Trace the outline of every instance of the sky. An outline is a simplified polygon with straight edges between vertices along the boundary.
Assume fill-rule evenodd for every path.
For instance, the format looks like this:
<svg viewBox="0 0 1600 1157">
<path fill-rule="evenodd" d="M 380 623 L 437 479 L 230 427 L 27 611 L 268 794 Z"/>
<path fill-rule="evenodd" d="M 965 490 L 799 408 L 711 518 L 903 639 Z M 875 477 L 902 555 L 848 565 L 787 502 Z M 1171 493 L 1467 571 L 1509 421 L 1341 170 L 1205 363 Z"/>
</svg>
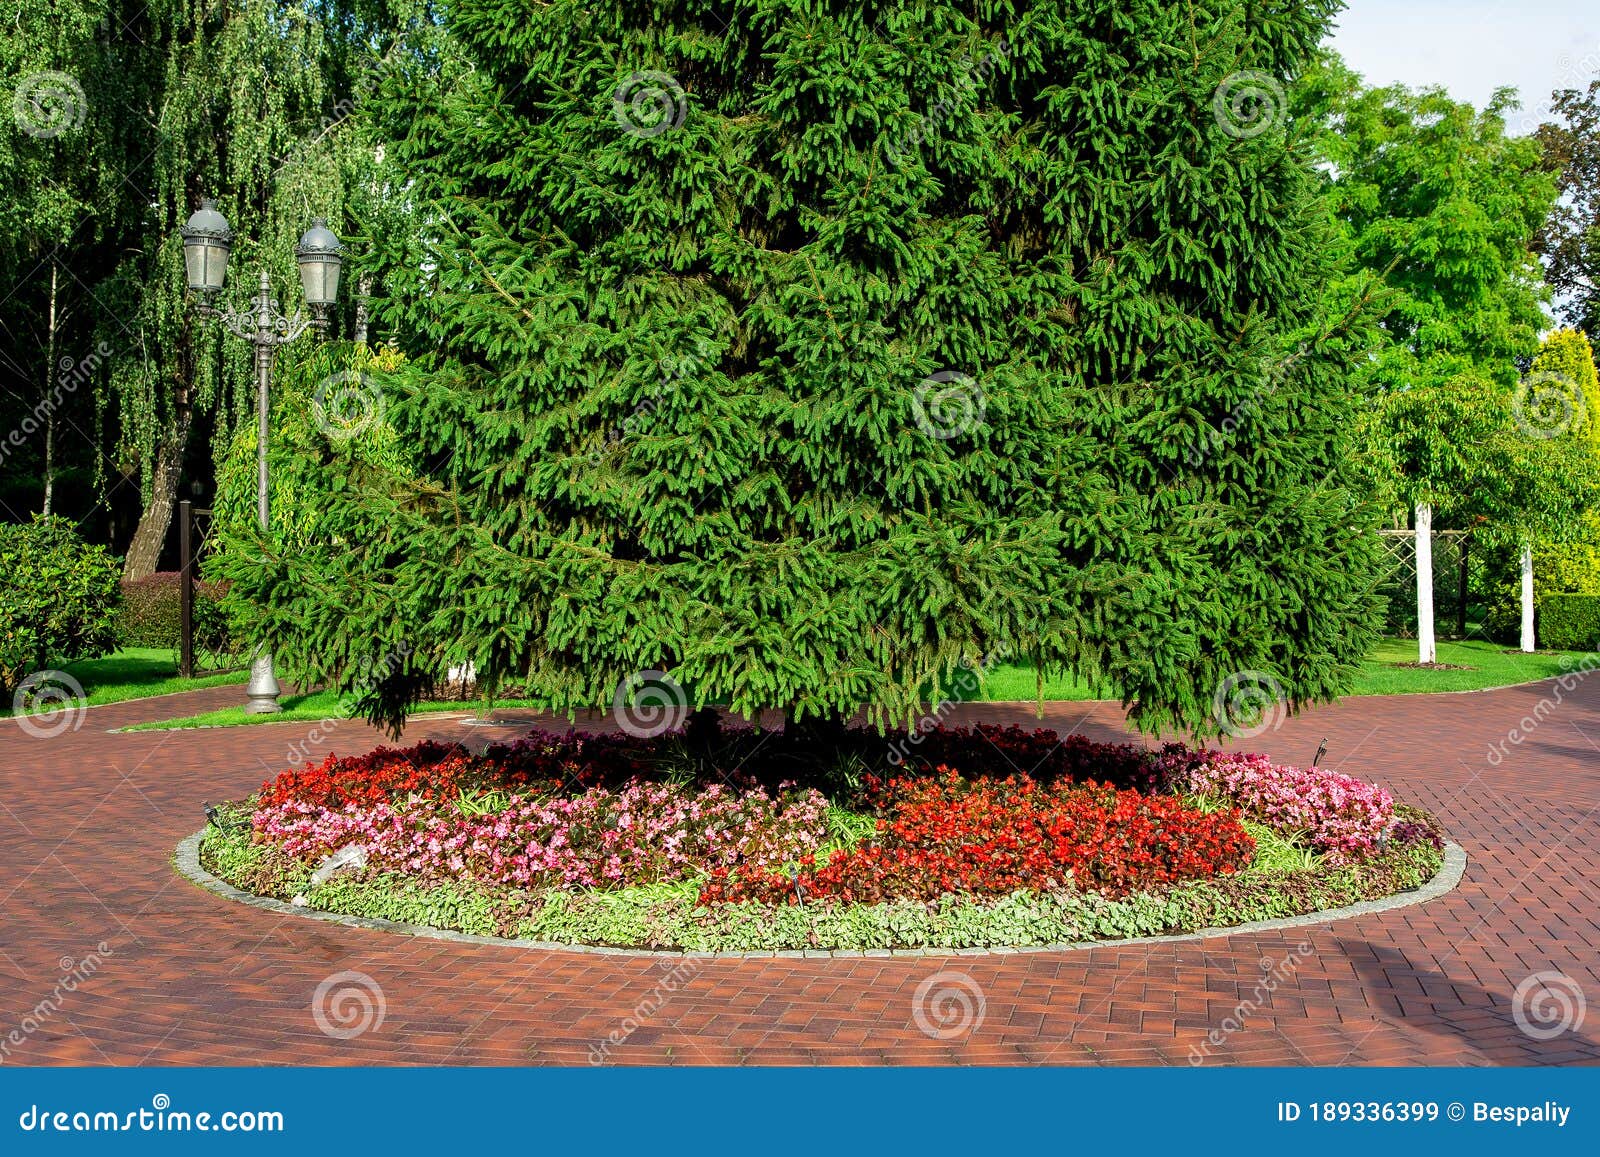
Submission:
<svg viewBox="0 0 1600 1157">
<path fill-rule="evenodd" d="M 1442 85 L 1454 97 L 1481 107 L 1499 85 L 1515 86 L 1522 95 L 1523 111 L 1508 118 L 1508 130 L 1516 134 L 1533 130 L 1545 117 L 1551 91 L 1557 88 L 1582 88 L 1600 73 L 1600 0 L 1348 0 L 1331 42 L 1350 66 L 1372 84 Z"/>
</svg>

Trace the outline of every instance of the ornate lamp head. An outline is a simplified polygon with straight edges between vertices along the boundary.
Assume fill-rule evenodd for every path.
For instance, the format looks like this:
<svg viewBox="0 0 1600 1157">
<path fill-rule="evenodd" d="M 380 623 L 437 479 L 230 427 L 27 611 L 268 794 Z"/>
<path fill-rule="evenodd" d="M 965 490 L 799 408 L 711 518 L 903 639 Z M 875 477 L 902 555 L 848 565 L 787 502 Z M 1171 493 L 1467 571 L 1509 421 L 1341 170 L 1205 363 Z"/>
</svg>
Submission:
<svg viewBox="0 0 1600 1157">
<path fill-rule="evenodd" d="M 327 226 L 325 218 L 315 218 L 311 226 L 302 236 L 296 250 L 296 256 L 306 301 L 321 325 L 325 324 L 326 312 L 336 299 L 341 269 L 343 248 L 338 238 Z"/>
<path fill-rule="evenodd" d="M 227 221 L 217 209 L 212 199 L 204 198 L 200 208 L 188 220 L 182 230 L 187 280 L 190 289 L 200 294 L 208 301 L 223 287 L 233 235 Z"/>
</svg>

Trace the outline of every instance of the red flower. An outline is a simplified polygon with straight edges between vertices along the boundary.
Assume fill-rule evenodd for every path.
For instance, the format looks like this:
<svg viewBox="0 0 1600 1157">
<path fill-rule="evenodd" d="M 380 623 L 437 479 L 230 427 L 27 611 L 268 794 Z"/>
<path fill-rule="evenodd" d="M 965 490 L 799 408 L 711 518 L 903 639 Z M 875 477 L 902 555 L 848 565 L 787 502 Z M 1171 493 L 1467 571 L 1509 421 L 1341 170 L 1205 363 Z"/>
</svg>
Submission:
<svg viewBox="0 0 1600 1157">
<path fill-rule="evenodd" d="M 1231 811 L 1202 813 L 1173 797 L 1153 796 L 1092 782 L 1046 784 L 1025 776 L 969 781 L 941 766 L 936 778 L 895 778 L 873 791 L 883 815 L 876 842 L 839 855 L 820 869 L 805 864 L 797 877 L 717 874 L 702 891 L 702 902 L 749 899 L 794 903 L 803 896 L 869 902 L 891 899 L 929 900 L 947 892 L 1002 896 L 1018 890 L 1072 887 L 1115 895 L 1233 871 L 1247 863 L 1255 846 Z"/>
</svg>

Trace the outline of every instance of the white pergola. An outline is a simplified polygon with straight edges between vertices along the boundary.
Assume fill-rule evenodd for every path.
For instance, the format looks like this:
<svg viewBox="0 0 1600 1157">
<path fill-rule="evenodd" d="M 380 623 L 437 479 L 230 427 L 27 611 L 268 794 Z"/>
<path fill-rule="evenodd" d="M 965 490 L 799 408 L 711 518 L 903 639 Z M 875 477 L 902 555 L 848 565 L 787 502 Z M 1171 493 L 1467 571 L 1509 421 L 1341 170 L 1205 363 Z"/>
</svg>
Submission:
<svg viewBox="0 0 1600 1157">
<path fill-rule="evenodd" d="M 1433 588 L 1433 540 L 1435 535 L 1457 537 L 1464 541 L 1471 533 L 1466 531 L 1433 531 L 1431 505 L 1419 503 L 1415 506 L 1413 528 L 1379 531 L 1388 542 L 1400 542 L 1410 538 L 1414 543 L 1419 662 L 1427 664 L 1437 662 Z M 1535 648 L 1534 617 L 1534 592 L 1531 542 L 1524 541 L 1520 553 L 1521 591 L 1520 595 L 1521 613 L 1520 650 L 1531 653 Z"/>
</svg>

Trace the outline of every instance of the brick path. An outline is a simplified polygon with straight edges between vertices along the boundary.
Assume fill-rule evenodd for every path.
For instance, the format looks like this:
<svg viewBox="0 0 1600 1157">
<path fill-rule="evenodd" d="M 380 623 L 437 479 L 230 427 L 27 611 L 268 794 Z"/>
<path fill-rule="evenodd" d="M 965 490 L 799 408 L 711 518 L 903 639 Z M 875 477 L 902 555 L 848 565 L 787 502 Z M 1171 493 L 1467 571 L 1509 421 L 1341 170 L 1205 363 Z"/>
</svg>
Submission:
<svg viewBox="0 0 1600 1157">
<path fill-rule="evenodd" d="M 91 708 L 80 730 L 41 740 L 0 719 L 0 1060 L 19 1064 L 362 1063 L 586 1063 L 595 1044 L 640 1023 L 608 1056 L 615 1063 L 1004 1063 L 1184 1065 L 1244 1002 L 1256 1004 L 1205 1063 L 1279 1064 L 1548 1063 L 1600 1061 L 1600 1009 L 1576 1030 L 1539 1042 L 1517 1028 L 1512 993 L 1530 973 L 1559 970 L 1600 1003 L 1600 833 L 1600 678 L 1578 687 L 1496 768 L 1486 750 L 1555 689 L 1550 683 L 1484 693 L 1350 701 L 1292 720 L 1249 745 L 1303 763 L 1326 734 L 1330 763 L 1376 779 L 1439 815 L 1472 860 L 1457 891 L 1424 905 L 1285 932 L 1069 953 L 840 960 L 712 960 L 695 965 L 674 993 L 660 961 L 419 940 L 264 913 L 210 895 L 175 875 L 168 861 L 177 842 L 202 824 L 201 801 L 237 797 L 255 788 L 308 733 L 303 722 L 186 733 L 108 734 L 113 727 L 232 703 L 239 688 L 218 688 L 161 701 Z M 327 1036 L 311 1013 L 317 985 L 346 969 L 368 974 L 382 988 L 383 1022 L 351 1040 Z M 943 969 L 963 972 L 982 994 L 982 1021 L 969 1034 L 943 1041 L 918 1030 L 913 1006 L 919 986 Z M 1062 704 L 1049 711 L 1048 725 L 1110 738 L 1124 729 L 1115 706 Z M 437 718 L 409 730 L 407 739 L 514 734 Z M 1305 942 L 1312 949 L 1273 992 L 1260 992 L 1264 961 L 1281 962 Z M 963 710 L 966 719 L 1031 722 L 1031 709 L 992 705 Z M 342 723 L 330 747 L 354 752 L 378 740 L 359 723 Z M 89 967 L 94 975 L 64 992 L 62 976 Z"/>
</svg>

